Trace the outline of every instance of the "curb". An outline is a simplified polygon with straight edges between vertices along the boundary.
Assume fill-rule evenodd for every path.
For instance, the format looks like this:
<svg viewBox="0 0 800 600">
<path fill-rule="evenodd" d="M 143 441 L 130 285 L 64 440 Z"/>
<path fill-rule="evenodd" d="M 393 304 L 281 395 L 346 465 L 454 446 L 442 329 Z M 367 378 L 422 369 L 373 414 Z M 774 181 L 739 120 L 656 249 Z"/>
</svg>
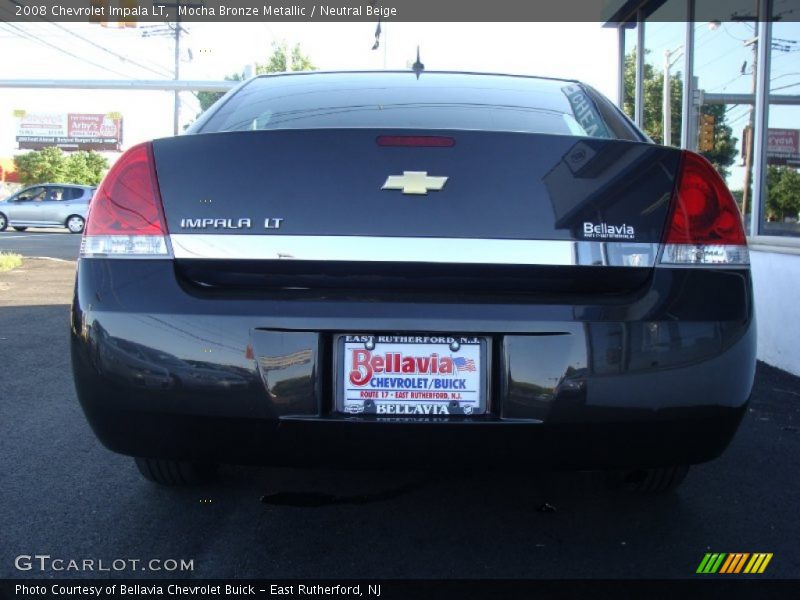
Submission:
<svg viewBox="0 0 800 600">
<path fill-rule="evenodd" d="M 75 263 L 77 260 L 69 260 L 51 257 L 41 256 L 23 256 L 23 259 L 29 259 L 46 260 L 63 263 Z"/>
</svg>

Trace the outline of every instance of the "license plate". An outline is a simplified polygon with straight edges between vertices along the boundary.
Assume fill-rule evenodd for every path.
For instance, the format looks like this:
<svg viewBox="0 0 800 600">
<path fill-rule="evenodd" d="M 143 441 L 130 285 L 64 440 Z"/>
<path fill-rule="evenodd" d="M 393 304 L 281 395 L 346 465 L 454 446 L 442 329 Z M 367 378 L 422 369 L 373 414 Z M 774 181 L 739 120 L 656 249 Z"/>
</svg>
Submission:
<svg viewBox="0 0 800 600">
<path fill-rule="evenodd" d="M 471 415 L 486 413 L 487 343 L 485 338 L 470 336 L 378 335 L 339 335 L 337 339 L 337 411 L 352 414 L 400 415 L 406 416 Z"/>
</svg>

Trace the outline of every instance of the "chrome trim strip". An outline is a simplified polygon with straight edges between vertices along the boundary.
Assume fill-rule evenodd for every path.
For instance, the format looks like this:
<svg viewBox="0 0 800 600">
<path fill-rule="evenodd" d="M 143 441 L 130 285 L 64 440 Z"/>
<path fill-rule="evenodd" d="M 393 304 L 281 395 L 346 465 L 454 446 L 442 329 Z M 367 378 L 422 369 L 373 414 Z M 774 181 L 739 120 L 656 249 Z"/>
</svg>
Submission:
<svg viewBox="0 0 800 600">
<path fill-rule="evenodd" d="M 259 235 L 245 234 L 174 234 L 170 236 L 175 259 L 349 261 L 358 262 L 407 262 L 459 264 L 553 265 L 558 266 L 577 265 L 654 267 L 659 244 L 628 242 L 451 238 L 353 236 Z"/>
</svg>

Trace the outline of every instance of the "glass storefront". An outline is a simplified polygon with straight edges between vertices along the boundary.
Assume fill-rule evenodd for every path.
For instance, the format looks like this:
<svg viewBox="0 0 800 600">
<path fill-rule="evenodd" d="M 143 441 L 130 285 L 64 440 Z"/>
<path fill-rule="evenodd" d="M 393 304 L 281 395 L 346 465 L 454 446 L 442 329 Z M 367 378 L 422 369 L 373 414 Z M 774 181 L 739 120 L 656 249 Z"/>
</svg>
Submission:
<svg viewBox="0 0 800 600">
<path fill-rule="evenodd" d="M 766 182 L 760 218 L 760 235 L 800 237 L 800 225 L 797 220 L 800 209 L 800 100 L 797 96 L 800 92 L 800 23 L 775 21 L 772 25 L 769 63 L 770 67 L 769 78 L 770 101 L 767 106 L 766 168 L 765 172 Z M 776 2 L 773 6 L 773 18 L 780 17 L 781 4 Z M 795 96 L 795 103 L 784 103 L 791 94 Z M 780 94 L 784 99 L 776 102 Z"/>
<path fill-rule="evenodd" d="M 647 23 L 645 31 L 644 106 L 644 117 L 642 125 L 647 133 L 656 143 L 675 146 L 680 146 L 682 117 L 682 96 L 684 84 L 683 58 L 685 49 L 684 41 L 686 28 L 686 0 L 668 0 L 653 14 L 651 22 Z M 665 97 L 670 100 L 665 103 Z"/>
<path fill-rule="evenodd" d="M 707 22 L 694 24 L 695 40 L 694 67 L 697 89 L 701 91 L 703 102 L 698 111 L 696 149 L 708 159 L 723 176 L 744 215 L 743 222 L 748 233 L 753 202 L 753 156 L 752 135 L 754 123 L 755 95 L 758 67 L 756 52 L 757 21 L 737 22 Z M 725 96 L 743 96 L 740 102 L 727 102 Z M 751 1 L 750 10 L 758 10 Z"/>
<path fill-rule="evenodd" d="M 624 35 L 624 48 L 620 48 L 624 55 L 623 80 L 623 100 L 621 104 L 622 108 L 629 117 L 635 120 L 635 70 L 637 47 L 637 25 L 634 21 L 625 25 L 623 29 Z"/>
<path fill-rule="evenodd" d="M 690 148 L 703 154 L 724 177 L 742 211 L 745 228 L 749 236 L 779 236 L 785 239 L 800 238 L 800 51 L 800 21 L 786 16 L 789 0 L 728 0 L 718 20 L 706 20 L 720 4 L 717 0 L 670 0 L 640 3 L 636 11 L 626 16 L 621 53 L 623 110 L 634 119 L 636 81 L 642 81 L 641 127 L 655 142 Z M 638 29 L 644 30 L 644 65 L 636 69 Z"/>
</svg>

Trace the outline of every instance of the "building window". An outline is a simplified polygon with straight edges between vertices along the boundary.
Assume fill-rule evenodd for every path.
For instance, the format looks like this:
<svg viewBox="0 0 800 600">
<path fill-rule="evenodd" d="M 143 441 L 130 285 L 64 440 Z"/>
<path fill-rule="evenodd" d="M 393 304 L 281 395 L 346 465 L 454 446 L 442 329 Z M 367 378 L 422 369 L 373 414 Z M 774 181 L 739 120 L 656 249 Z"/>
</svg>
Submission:
<svg viewBox="0 0 800 600">
<path fill-rule="evenodd" d="M 767 106 L 766 179 L 760 217 L 760 235 L 800 237 L 800 226 L 798 219 L 800 208 L 800 100 L 800 69 L 798 65 L 800 54 L 800 23 L 783 21 L 781 12 L 787 8 L 786 3 L 775 0 L 772 4 L 773 21 L 770 47 L 769 78 L 770 101 Z"/>
<path fill-rule="evenodd" d="M 750 234 L 750 216 L 754 202 L 753 194 L 756 187 L 753 183 L 753 154 L 752 134 L 755 115 L 755 94 L 758 70 L 757 57 L 757 28 L 758 2 L 754 0 L 731 1 L 730 14 L 722 16 L 740 15 L 742 20 L 699 22 L 695 25 L 694 73 L 703 101 L 697 113 L 697 150 L 710 160 L 724 178 L 742 212 L 746 232 Z M 697 0 L 697 11 L 703 14 L 704 0 Z"/>
<path fill-rule="evenodd" d="M 622 47 L 619 49 L 623 56 L 622 63 L 622 72 L 620 75 L 622 79 L 622 96 L 620 106 L 627 116 L 635 121 L 635 97 L 636 75 L 637 31 L 637 24 L 634 20 L 621 25 L 623 34 L 622 39 Z"/>
<path fill-rule="evenodd" d="M 680 147 L 682 115 L 682 95 L 684 86 L 683 59 L 685 48 L 687 5 L 686 0 L 668 0 L 647 18 L 645 33 L 644 105 L 643 129 L 654 142 L 661 144 Z M 664 103 L 665 96 L 670 100 Z"/>
</svg>

